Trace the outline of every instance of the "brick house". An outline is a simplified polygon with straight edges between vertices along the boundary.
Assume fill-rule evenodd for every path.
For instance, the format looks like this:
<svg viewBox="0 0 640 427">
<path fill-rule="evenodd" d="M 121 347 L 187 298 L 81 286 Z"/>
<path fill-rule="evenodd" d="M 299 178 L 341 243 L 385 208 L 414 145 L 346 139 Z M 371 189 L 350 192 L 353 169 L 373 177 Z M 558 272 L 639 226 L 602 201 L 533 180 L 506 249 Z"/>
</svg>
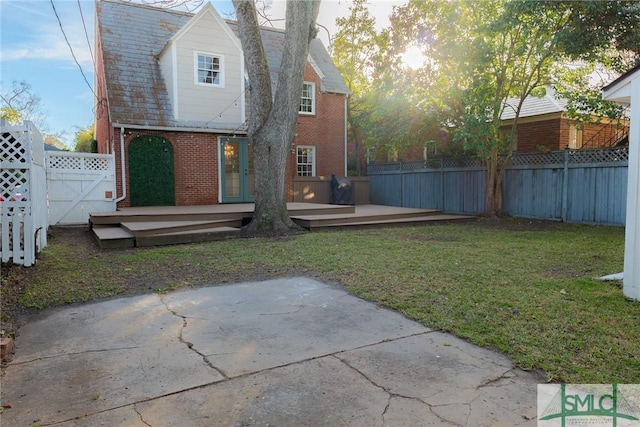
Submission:
<svg viewBox="0 0 640 427">
<path fill-rule="evenodd" d="M 524 100 L 518 122 L 517 141 L 513 149 L 517 152 L 533 152 L 562 150 L 566 148 L 576 149 L 606 147 L 628 144 L 628 121 L 615 121 L 605 118 L 600 118 L 599 123 L 581 123 L 573 119 L 569 119 L 565 113 L 567 104 L 566 100 L 556 98 L 555 93 L 552 88 L 548 87 L 544 96 L 540 97 L 529 96 Z M 519 99 L 507 99 L 507 105 L 502 115 L 504 126 L 500 129 L 509 133 Z"/>
<path fill-rule="evenodd" d="M 96 1 L 96 93 L 99 100 L 95 114 L 95 135 L 100 153 L 114 153 L 116 157 L 118 206 L 197 205 L 253 201 L 253 174 L 250 145 L 246 137 L 248 93 L 250 85 L 246 78 L 244 57 L 234 21 L 223 20 L 208 1 L 196 14 L 181 12 L 117 0 Z M 293 200 L 293 176 L 346 175 L 346 101 L 349 91 L 320 40 L 316 39 L 311 42 L 304 78 L 296 136 L 287 170 L 287 200 Z M 274 88 L 279 74 L 284 31 L 264 27 L 261 31 Z"/>
<path fill-rule="evenodd" d="M 581 123 L 574 119 L 569 119 L 566 114 L 567 100 L 557 99 L 552 88 L 548 88 L 544 97 L 529 97 L 525 99 L 518 122 L 517 141 L 513 150 L 520 153 L 533 152 L 557 151 L 567 148 L 575 149 L 609 147 L 628 144 L 629 120 L 611 120 L 607 118 L 600 118 L 599 123 Z M 404 147 L 394 158 L 384 151 L 376 152 L 374 160 L 379 163 L 394 162 L 422 161 L 446 153 L 448 148 L 453 148 L 450 133 L 445 129 L 433 129 L 429 141 Z M 510 98 L 502 115 L 503 125 L 500 130 L 505 133 L 510 132 L 519 98 Z"/>
</svg>

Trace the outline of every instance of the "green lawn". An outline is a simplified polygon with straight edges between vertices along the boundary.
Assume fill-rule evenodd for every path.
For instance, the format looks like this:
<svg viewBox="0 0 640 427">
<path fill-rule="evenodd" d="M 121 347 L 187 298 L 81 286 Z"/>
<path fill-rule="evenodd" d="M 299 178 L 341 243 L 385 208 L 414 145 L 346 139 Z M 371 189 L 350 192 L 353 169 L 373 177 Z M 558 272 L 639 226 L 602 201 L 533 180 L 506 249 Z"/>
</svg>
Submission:
<svg viewBox="0 0 640 427">
<path fill-rule="evenodd" d="M 600 227 L 506 219 L 498 222 L 484 220 L 468 223 L 373 229 L 314 232 L 277 240 L 243 239 L 211 243 L 118 251 L 102 251 L 92 248 L 89 255 L 79 256 L 77 246 L 53 238 L 32 270 L 14 269 L 4 278 L 23 285 L 16 303 L 22 306 L 40 308 L 112 296 L 149 292 L 165 292 L 180 288 L 295 275 L 307 275 L 343 285 L 356 295 L 401 312 L 431 328 L 452 333 L 479 345 L 496 349 L 508 355 L 523 369 L 543 369 L 549 380 L 576 383 L 640 383 L 640 303 L 625 300 L 618 282 L 601 282 L 593 278 L 623 271 L 624 228 Z"/>
</svg>

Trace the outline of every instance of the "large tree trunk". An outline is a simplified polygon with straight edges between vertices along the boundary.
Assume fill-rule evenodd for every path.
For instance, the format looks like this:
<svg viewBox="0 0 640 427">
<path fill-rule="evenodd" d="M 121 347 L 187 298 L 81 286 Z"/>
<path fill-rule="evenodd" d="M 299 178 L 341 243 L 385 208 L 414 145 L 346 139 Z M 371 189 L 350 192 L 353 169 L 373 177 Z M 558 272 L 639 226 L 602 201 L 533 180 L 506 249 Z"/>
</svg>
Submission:
<svg viewBox="0 0 640 427">
<path fill-rule="evenodd" d="M 500 158 L 498 148 L 494 147 L 492 150 L 492 155 L 485 163 L 487 168 L 486 197 L 485 215 L 489 217 L 496 217 L 502 215 L 502 182 L 504 174 L 504 168 L 500 166 Z"/>
<path fill-rule="evenodd" d="M 249 143 L 253 145 L 256 199 L 253 219 L 243 230 L 243 235 L 274 235 L 285 234 L 297 228 L 288 215 L 286 204 L 286 170 L 287 162 L 294 138 L 309 44 L 316 34 L 315 24 L 319 8 L 319 1 L 287 0 L 286 27 L 282 62 L 275 96 L 272 101 L 269 71 L 261 38 L 254 0 L 233 0 L 238 20 L 240 39 L 243 47 L 251 87 L 250 96 L 250 112 L 248 132 Z"/>
</svg>

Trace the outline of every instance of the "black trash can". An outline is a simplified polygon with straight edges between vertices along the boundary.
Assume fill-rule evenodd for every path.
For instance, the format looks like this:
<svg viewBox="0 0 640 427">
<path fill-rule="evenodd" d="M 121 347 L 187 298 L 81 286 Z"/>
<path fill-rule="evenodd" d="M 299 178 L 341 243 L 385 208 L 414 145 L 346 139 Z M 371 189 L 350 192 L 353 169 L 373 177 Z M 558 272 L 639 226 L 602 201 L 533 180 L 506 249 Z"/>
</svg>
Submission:
<svg viewBox="0 0 640 427">
<path fill-rule="evenodd" d="M 341 177 L 339 178 L 332 174 L 331 179 L 331 184 L 330 203 L 338 205 L 354 205 L 353 185 L 351 181 L 345 177 Z"/>
</svg>

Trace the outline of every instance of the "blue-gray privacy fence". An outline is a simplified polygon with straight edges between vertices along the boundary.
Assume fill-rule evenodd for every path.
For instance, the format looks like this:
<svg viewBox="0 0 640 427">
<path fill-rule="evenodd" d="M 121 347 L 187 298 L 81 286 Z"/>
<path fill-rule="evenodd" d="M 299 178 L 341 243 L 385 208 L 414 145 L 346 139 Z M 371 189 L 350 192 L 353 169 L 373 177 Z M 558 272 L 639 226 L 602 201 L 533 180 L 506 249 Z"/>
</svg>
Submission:
<svg viewBox="0 0 640 427">
<path fill-rule="evenodd" d="M 503 188 L 504 213 L 511 216 L 571 222 L 616 225 L 625 225 L 627 183 L 628 147 L 588 150 L 568 150 L 545 153 L 530 153 L 514 154 L 505 173 Z M 485 194 L 486 168 L 478 158 L 464 159 L 435 159 L 418 162 L 379 164 L 368 165 L 367 171 L 370 181 L 370 201 L 375 204 L 441 210 L 448 213 L 469 214 L 482 214 L 485 210 Z"/>
</svg>

